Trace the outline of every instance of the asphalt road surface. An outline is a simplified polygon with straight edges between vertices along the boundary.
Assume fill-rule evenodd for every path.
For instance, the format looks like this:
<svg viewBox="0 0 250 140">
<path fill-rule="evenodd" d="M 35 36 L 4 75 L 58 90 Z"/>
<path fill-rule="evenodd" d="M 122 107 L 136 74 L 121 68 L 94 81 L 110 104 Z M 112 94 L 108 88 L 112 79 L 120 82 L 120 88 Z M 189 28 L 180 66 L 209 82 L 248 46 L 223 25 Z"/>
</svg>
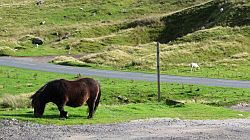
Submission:
<svg viewBox="0 0 250 140">
<path fill-rule="evenodd" d="M 34 60 L 35 59 L 24 57 L 26 58 L 18 57 L 0 57 L 0 66 L 9 66 L 21 68 L 51 72 L 63 73 L 72 74 L 79 74 L 87 76 L 93 76 L 109 78 L 115 78 L 133 80 L 153 81 L 157 81 L 157 79 L 156 74 L 148 74 L 136 72 L 124 72 L 105 70 L 100 70 L 88 68 L 78 67 L 64 66 L 51 64 L 49 63 L 41 62 Z M 231 80 L 217 79 L 204 78 L 188 77 L 177 76 L 161 75 L 161 82 L 179 83 L 188 84 L 195 84 L 211 86 L 229 87 L 240 88 L 250 88 L 250 81 Z"/>
</svg>

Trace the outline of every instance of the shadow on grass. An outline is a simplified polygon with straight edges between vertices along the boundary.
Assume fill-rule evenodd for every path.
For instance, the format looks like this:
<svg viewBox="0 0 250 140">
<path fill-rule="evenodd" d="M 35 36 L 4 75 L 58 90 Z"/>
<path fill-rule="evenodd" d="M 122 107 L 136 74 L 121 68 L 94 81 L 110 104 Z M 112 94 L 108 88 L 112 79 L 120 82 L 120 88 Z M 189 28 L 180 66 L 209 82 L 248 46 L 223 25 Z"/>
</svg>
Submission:
<svg viewBox="0 0 250 140">
<path fill-rule="evenodd" d="M 9 117 L 15 117 L 30 118 L 35 118 L 33 114 L 31 113 L 27 113 L 25 114 L 3 114 L 0 116 Z M 46 114 L 44 115 L 40 118 L 51 119 L 57 119 L 61 118 L 59 116 L 59 114 Z M 72 114 L 74 115 L 69 115 L 68 119 L 76 119 L 80 118 L 87 119 L 87 116 L 78 115 Z"/>
<path fill-rule="evenodd" d="M 20 117 L 31 118 L 35 118 L 33 114 L 3 114 L 0 116 L 13 117 Z"/>
<path fill-rule="evenodd" d="M 190 69 L 182 69 L 178 70 L 178 73 L 190 73 L 191 72 Z"/>
</svg>

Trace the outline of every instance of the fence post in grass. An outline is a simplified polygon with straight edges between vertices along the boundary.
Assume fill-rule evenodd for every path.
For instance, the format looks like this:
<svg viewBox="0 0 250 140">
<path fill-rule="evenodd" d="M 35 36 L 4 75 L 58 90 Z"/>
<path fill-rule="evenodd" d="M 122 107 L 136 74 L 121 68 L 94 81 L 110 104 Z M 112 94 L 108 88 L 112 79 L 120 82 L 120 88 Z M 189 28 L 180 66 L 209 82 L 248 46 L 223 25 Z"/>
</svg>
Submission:
<svg viewBox="0 0 250 140">
<path fill-rule="evenodd" d="M 160 54 L 159 56 L 160 52 L 159 46 L 160 48 L 160 44 L 161 43 L 157 42 L 157 77 L 158 91 L 158 102 L 160 102 Z"/>
</svg>

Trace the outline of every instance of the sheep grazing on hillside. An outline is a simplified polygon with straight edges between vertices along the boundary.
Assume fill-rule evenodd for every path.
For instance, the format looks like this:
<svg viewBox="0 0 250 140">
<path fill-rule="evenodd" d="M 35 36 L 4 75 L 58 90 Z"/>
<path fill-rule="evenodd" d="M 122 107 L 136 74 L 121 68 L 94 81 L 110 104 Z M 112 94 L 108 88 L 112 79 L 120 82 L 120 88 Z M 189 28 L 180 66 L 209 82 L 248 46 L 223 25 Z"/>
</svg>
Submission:
<svg viewBox="0 0 250 140">
<path fill-rule="evenodd" d="M 196 63 L 191 63 L 190 66 L 191 67 L 191 71 L 196 70 L 200 68 L 198 64 Z"/>
<path fill-rule="evenodd" d="M 37 0 L 36 3 L 36 5 L 40 5 L 44 3 L 44 0 Z"/>
<path fill-rule="evenodd" d="M 224 10 L 224 8 L 220 8 L 220 12 L 223 12 Z"/>
</svg>

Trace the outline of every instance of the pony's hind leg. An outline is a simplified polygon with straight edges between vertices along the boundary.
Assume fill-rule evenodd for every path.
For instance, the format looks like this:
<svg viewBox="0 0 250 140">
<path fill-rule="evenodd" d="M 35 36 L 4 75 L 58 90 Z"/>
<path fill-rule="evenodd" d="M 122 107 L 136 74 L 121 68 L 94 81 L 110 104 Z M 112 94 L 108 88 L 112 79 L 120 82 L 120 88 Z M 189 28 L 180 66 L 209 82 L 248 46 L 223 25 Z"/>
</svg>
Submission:
<svg viewBox="0 0 250 140">
<path fill-rule="evenodd" d="M 88 118 L 92 118 L 94 113 L 95 113 L 96 110 L 99 104 L 100 99 L 101 95 L 101 91 L 99 87 L 99 90 L 96 96 L 98 97 L 93 97 L 87 100 L 87 102 L 89 110 L 89 114 Z"/>
<path fill-rule="evenodd" d="M 87 118 L 89 119 L 93 117 L 94 112 L 95 104 L 94 100 L 89 99 L 87 102 L 89 114 Z"/>
</svg>

